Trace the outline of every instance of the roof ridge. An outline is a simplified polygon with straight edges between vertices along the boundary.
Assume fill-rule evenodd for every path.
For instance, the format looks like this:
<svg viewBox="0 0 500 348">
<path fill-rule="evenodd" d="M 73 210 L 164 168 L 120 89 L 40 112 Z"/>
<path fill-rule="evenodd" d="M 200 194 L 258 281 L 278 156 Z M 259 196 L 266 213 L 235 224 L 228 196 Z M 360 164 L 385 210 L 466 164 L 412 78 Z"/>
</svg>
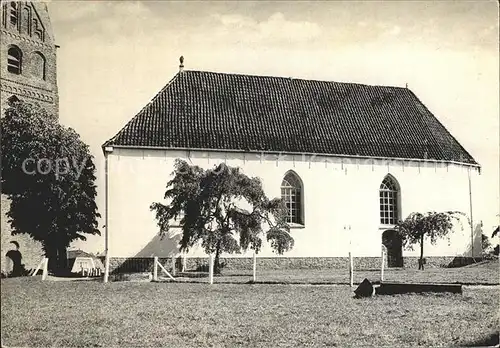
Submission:
<svg viewBox="0 0 500 348">
<path fill-rule="evenodd" d="M 404 90 L 409 88 L 401 86 L 384 85 L 376 84 L 371 84 L 356 82 L 337 81 L 329 80 L 310 79 L 298 77 L 271 75 L 265 75 L 251 74 L 228 72 L 223 72 L 203 70 L 188 70 L 186 69 L 181 72 L 186 73 L 204 73 L 222 75 L 242 76 L 246 77 L 267 78 L 272 78 L 286 80 L 290 80 L 310 82 L 317 82 L 338 84 L 347 85 L 353 85 L 369 87 L 378 87 L 398 89 L 402 89 Z"/>
</svg>

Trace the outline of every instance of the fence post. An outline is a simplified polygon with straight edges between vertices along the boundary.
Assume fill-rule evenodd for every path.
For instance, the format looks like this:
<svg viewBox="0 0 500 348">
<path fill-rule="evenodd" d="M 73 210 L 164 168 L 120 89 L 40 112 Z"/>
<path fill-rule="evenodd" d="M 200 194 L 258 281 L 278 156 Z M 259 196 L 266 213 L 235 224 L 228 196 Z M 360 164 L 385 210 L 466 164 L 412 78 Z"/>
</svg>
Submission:
<svg viewBox="0 0 500 348">
<path fill-rule="evenodd" d="M 210 254 L 209 257 L 209 284 L 213 284 L 213 280 L 214 264 L 213 254 Z"/>
<path fill-rule="evenodd" d="M 349 252 L 349 267 L 350 283 L 350 287 L 353 287 L 353 259 L 352 254 L 353 253 Z"/>
<path fill-rule="evenodd" d="M 46 280 L 48 273 L 48 259 L 47 256 L 44 260 L 43 267 L 42 280 Z"/>
<path fill-rule="evenodd" d="M 385 258 L 385 254 L 384 250 L 382 250 L 381 255 L 381 266 L 380 281 L 383 282 L 384 280 L 384 274 Z"/>
<path fill-rule="evenodd" d="M 37 267 L 31 274 L 31 276 L 36 276 L 38 272 L 42 266 L 45 261 L 45 256 L 40 262 Z M 9 260 L 11 259 L 9 258 L 8 258 Z"/>
<path fill-rule="evenodd" d="M 154 259 L 153 275 L 153 279 L 154 281 L 158 281 L 158 256 L 155 256 Z"/>
<path fill-rule="evenodd" d="M 109 268 L 110 264 L 109 253 L 107 252 L 106 251 L 105 264 L 104 279 L 104 283 L 107 283 L 109 278 Z"/>
<path fill-rule="evenodd" d="M 187 255 L 184 254 L 182 257 L 182 272 L 186 272 L 187 260 Z"/>
<path fill-rule="evenodd" d="M 256 260 L 257 258 L 256 253 L 254 250 L 253 257 L 253 282 L 256 282 Z"/>
<path fill-rule="evenodd" d="M 171 258 L 172 272 L 172 276 L 176 277 L 176 258 L 174 254 Z"/>
</svg>

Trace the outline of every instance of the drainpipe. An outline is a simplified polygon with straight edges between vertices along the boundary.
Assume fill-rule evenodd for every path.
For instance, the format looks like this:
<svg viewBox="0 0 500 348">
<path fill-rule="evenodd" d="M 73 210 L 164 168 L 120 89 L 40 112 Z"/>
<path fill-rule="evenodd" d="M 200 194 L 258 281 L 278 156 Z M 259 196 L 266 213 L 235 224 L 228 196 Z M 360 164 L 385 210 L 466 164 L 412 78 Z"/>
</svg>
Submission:
<svg viewBox="0 0 500 348">
<path fill-rule="evenodd" d="M 474 261 L 474 230 L 473 209 L 472 199 L 471 180 L 471 169 L 469 166 L 468 171 L 468 177 L 469 197 L 469 204 L 470 214 L 471 234 L 471 256 Z"/>
<path fill-rule="evenodd" d="M 104 282 L 107 283 L 109 278 L 109 261 L 110 257 L 109 252 L 109 200 L 108 194 L 109 186 L 109 178 L 108 174 L 109 170 L 108 158 L 108 154 L 113 151 L 113 147 L 104 147 L 105 165 L 105 213 L 104 211 L 105 217 L 105 263 Z"/>
</svg>

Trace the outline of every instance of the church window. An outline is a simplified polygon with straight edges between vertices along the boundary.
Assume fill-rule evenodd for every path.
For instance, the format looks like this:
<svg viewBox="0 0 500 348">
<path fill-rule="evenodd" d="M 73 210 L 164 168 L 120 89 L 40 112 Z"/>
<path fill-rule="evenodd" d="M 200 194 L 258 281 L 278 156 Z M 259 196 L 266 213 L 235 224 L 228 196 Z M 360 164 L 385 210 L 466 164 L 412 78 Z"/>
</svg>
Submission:
<svg viewBox="0 0 500 348">
<path fill-rule="evenodd" d="M 17 96 L 13 95 L 7 99 L 9 105 L 12 106 L 19 102 L 20 102 L 20 100 Z"/>
<path fill-rule="evenodd" d="M 35 35 L 38 39 L 42 41 L 44 40 L 43 34 L 43 29 L 41 28 L 39 23 L 37 19 L 34 19 L 33 22 L 33 31 Z"/>
<path fill-rule="evenodd" d="M 8 51 L 7 64 L 7 70 L 11 73 L 17 74 L 21 74 L 22 64 L 22 53 L 20 49 L 16 46 L 11 46 Z"/>
<path fill-rule="evenodd" d="M 394 225 L 398 222 L 399 218 L 399 207 L 400 193 L 399 186 L 396 180 L 391 176 L 387 175 L 382 182 L 380 186 L 379 192 L 380 204 L 380 223 L 384 225 Z"/>
<path fill-rule="evenodd" d="M 25 7 L 23 10 L 22 15 L 22 31 L 27 34 L 30 35 L 31 33 L 31 28 L 30 24 L 31 22 L 30 15 L 30 11 L 29 7 Z"/>
<path fill-rule="evenodd" d="M 13 2 L 10 3 L 10 22 L 13 26 L 17 26 L 18 24 L 18 7 L 17 3 L 13 1 Z"/>
<path fill-rule="evenodd" d="M 288 172 L 285 176 L 281 184 L 281 197 L 285 204 L 288 210 L 288 214 L 286 220 L 288 223 L 297 224 L 304 224 L 303 213 L 303 207 L 302 203 L 303 193 L 303 186 L 301 181 L 297 174 L 293 172 Z"/>
<path fill-rule="evenodd" d="M 38 52 L 34 52 L 33 55 L 33 59 L 31 64 L 33 64 L 33 72 L 36 77 L 40 79 L 45 80 L 46 78 L 46 60 L 42 53 Z"/>
</svg>

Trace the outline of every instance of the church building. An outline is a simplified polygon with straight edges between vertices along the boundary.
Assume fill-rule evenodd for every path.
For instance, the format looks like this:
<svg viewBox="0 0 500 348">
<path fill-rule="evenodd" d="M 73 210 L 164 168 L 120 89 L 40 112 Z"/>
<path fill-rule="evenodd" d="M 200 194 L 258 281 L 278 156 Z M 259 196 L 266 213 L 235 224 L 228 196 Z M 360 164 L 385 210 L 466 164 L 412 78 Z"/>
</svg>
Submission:
<svg viewBox="0 0 500 348">
<path fill-rule="evenodd" d="M 0 65 L 1 107 L 1 118 L 10 102 L 18 100 L 24 100 L 30 103 L 37 103 L 47 109 L 49 113 L 58 115 L 59 104 L 58 97 L 56 55 L 57 47 L 55 43 L 46 2 L 2 1 L 1 32 L 1 61 Z M 9 201 L 6 196 L 2 195 L 1 200 L 1 271 L 7 273 L 12 270 L 12 261 L 8 256 L 9 251 L 18 250 L 22 255 L 22 262 L 27 269 L 35 268 L 43 256 L 40 243 L 36 242 L 26 235 L 20 235 L 12 236 L 10 226 L 6 214 L 9 209 Z"/>
<path fill-rule="evenodd" d="M 471 219 L 473 201 L 478 199 L 475 189 L 480 173 L 480 166 L 409 88 L 405 88 L 310 80 L 286 77 L 259 76 L 184 70 L 181 59 L 180 72 L 114 136 L 102 145 L 106 161 L 106 246 L 113 268 L 128 260 L 178 255 L 179 228 L 167 238 L 160 239 L 154 215 L 149 207 L 154 202 L 163 202 L 167 183 L 172 177 L 174 161 L 179 158 L 208 169 L 222 163 L 239 168 L 248 176 L 259 177 L 269 198 L 282 197 L 289 210 L 288 220 L 295 243 L 293 250 L 281 255 L 275 255 L 267 244 L 257 258 L 271 260 L 274 266 L 334 265 L 351 251 L 358 262 L 368 266 L 379 266 L 382 244 L 387 251 L 389 267 L 414 266 L 419 252 L 404 250 L 394 231 L 395 224 L 413 212 L 444 211 L 462 211 Z M 457 226 L 449 239 L 430 245 L 426 240 L 425 253 L 428 264 L 443 265 L 458 257 L 478 256 L 481 252 L 480 240 L 466 220 L 462 226 Z M 250 253 L 225 256 L 234 265 L 251 257 Z M 201 248 L 189 251 L 188 258 L 207 258 Z"/>
</svg>

